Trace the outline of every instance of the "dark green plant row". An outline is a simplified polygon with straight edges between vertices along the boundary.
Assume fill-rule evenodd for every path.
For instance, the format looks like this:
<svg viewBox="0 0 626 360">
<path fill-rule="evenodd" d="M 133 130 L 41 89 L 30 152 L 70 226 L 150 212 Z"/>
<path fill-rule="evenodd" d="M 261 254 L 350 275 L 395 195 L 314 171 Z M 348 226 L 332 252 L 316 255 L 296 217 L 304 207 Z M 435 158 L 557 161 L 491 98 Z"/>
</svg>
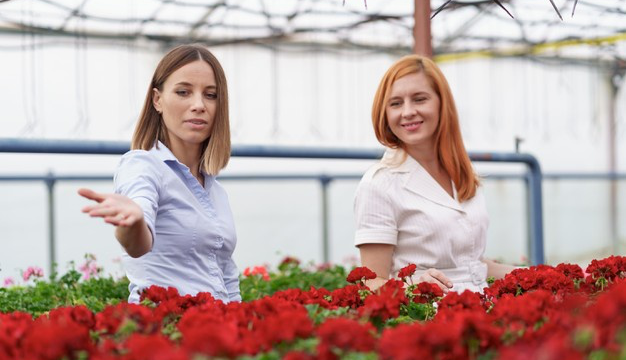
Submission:
<svg viewBox="0 0 626 360">
<path fill-rule="evenodd" d="M 95 312 L 101 311 L 106 305 L 118 303 L 128 298 L 128 282 L 126 278 L 116 279 L 110 276 L 106 277 L 98 276 L 85 280 L 80 279 L 83 275 L 73 268 L 61 276 L 55 272 L 47 279 L 37 279 L 31 285 L 0 288 L 0 311 L 5 313 L 17 311 L 27 312 L 35 316 L 45 313 L 57 307 L 83 305 Z M 312 287 L 333 290 L 347 285 L 346 278 L 348 269 L 338 265 L 307 269 L 303 267 L 295 260 L 291 259 L 280 264 L 276 271 L 264 272 L 265 275 L 257 274 L 242 275 L 240 285 L 243 301 L 251 301 L 282 290 L 297 288 L 308 290 Z"/>
</svg>

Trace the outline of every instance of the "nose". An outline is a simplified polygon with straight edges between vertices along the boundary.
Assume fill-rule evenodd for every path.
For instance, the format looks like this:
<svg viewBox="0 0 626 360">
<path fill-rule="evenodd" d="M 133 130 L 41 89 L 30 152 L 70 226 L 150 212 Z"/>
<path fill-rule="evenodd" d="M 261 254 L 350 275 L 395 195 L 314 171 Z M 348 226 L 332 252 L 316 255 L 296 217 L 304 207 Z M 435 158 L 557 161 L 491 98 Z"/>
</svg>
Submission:
<svg viewBox="0 0 626 360">
<path fill-rule="evenodd" d="M 402 108 L 402 117 L 406 119 L 409 119 L 413 117 L 417 114 L 417 110 L 416 108 L 412 103 L 408 102 L 409 103 L 405 103 Z"/>
<path fill-rule="evenodd" d="M 194 96 L 192 101 L 191 111 L 194 112 L 201 113 L 206 111 L 206 108 L 202 94 L 200 94 Z"/>
</svg>

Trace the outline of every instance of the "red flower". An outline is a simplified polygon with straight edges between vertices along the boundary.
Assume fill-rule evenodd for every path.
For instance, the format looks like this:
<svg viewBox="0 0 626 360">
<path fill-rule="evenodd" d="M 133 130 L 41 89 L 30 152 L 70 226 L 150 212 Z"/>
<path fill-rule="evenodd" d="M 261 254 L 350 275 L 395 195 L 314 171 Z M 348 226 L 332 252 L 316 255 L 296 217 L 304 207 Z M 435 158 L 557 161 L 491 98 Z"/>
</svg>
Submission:
<svg viewBox="0 0 626 360">
<path fill-rule="evenodd" d="M 95 315 L 96 320 L 95 329 L 102 331 L 106 334 L 112 335 L 116 333 L 121 325 L 127 321 L 131 321 L 135 323 L 137 327 L 135 331 L 147 334 L 154 333 L 158 331 L 161 325 L 160 319 L 156 318 L 151 309 L 145 306 L 134 304 L 124 303 L 113 306 L 108 306 L 101 312 Z"/>
<path fill-rule="evenodd" d="M 346 285 L 348 286 L 334 290 L 331 294 L 332 299 L 330 303 L 332 306 L 341 307 L 349 307 L 355 309 L 363 305 L 363 301 L 361 297 L 361 291 L 365 289 L 360 285 Z"/>
<path fill-rule="evenodd" d="M 125 343 L 124 348 L 129 352 L 124 356 L 124 360 L 142 360 L 146 359 L 155 360 L 185 360 L 189 359 L 189 356 L 185 350 L 180 348 L 171 342 L 170 340 L 159 334 L 152 335 L 132 334 Z"/>
<path fill-rule="evenodd" d="M 290 351 L 281 359 L 286 360 L 316 360 L 316 359 L 313 355 L 300 351 Z"/>
<path fill-rule="evenodd" d="M 245 268 L 243 272 L 243 275 L 247 277 L 258 275 L 260 275 L 263 280 L 269 281 L 270 277 L 267 270 L 265 266 L 255 266 L 251 268 L 249 267 Z"/>
<path fill-rule="evenodd" d="M 350 283 L 355 283 L 366 280 L 370 279 L 374 279 L 378 276 L 373 271 L 366 267 L 356 267 L 348 275 L 346 280 Z"/>
<path fill-rule="evenodd" d="M 398 273 L 398 278 L 406 282 L 406 278 L 410 278 L 415 272 L 417 268 L 418 267 L 414 264 L 410 264 L 402 268 Z"/>
<path fill-rule="evenodd" d="M 459 294 L 456 292 L 450 292 L 439 301 L 437 317 L 447 316 L 448 314 L 465 310 L 468 310 L 472 312 L 485 312 L 481 296 L 477 293 L 467 290 L 466 289 L 463 293 Z"/>
<path fill-rule="evenodd" d="M 157 304 L 163 301 L 171 299 L 176 299 L 180 297 L 179 293 L 177 289 L 173 287 L 164 288 L 156 285 L 152 285 L 141 293 L 140 300 L 148 299 Z"/>
<path fill-rule="evenodd" d="M 75 358 L 77 353 L 81 351 L 85 351 L 90 354 L 93 350 L 93 345 L 89 333 L 89 329 L 66 317 L 59 317 L 53 320 L 47 318 L 43 315 L 34 322 L 21 340 L 21 346 L 23 353 L 23 358 L 28 359 L 55 360 L 63 358 Z"/>
<path fill-rule="evenodd" d="M 360 315 L 376 319 L 383 322 L 390 318 L 394 318 L 399 316 L 400 306 L 407 303 L 408 301 L 405 295 L 402 281 L 391 279 L 375 292 L 366 298 L 362 307 L 358 309 Z"/>
<path fill-rule="evenodd" d="M 285 270 L 290 267 L 296 267 L 300 264 L 300 260 L 296 259 L 295 257 L 287 256 L 282 260 L 278 266 L 279 271 L 280 270 Z"/>
<path fill-rule="evenodd" d="M 369 323 L 362 324 L 357 321 L 346 318 L 329 318 L 316 330 L 320 340 L 318 347 L 318 352 L 321 358 L 334 358 L 331 354 L 338 350 L 342 352 L 349 351 L 369 352 L 374 350 L 375 344 L 375 339 L 373 335 L 376 332 L 374 327 Z"/>
<path fill-rule="evenodd" d="M 239 344 L 241 340 L 239 336 L 236 321 L 230 320 L 231 321 L 209 322 L 204 322 L 200 325 L 195 327 L 179 326 L 183 336 L 182 345 L 188 351 L 194 353 L 198 353 L 214 357 L 222 356 L 229 357 L 234 357 L 240 354 L 240 348 Z"/>
<path fill-rule="evenodd" d="M 434 355 L 430 353 L 431 349 L 427 346 L 423 346 L 423 339 L 426 334 L 425 327 L 418 323 L 410 325 L 402 324 L 394 328 L 388 328 L 383 331 L 379 342 L 378 351 L 379 355 L 382 360 L 404 360 L 427 359 L 433 359 Z"/>
<path fill-rule="evenodd" d="M 48 314 L 48 318 L 53 321 L 66 321 L 70 320 L 75 322 L 80 325 L 85 327 L 90 330 L 94 328 L 95 324 L 95 316 L 86 306 L 82 305 L 71 307 L 62 307 L 51 310 Z"/>
<path fill-rule="evenodd" d="M 572 279 L 582 279 L 584 278 L 584 274 L 582 269 L 578 265 L 566 264 L 560 264 L 556 266 L 556 270 L 560 272 L 564 275 Z"/>
<path fill-rule="evenodd" d="M 413 299 L 413 302 L 420 303 L 432 303 L 437 299 L 443 297 L 443 290 L 437 285 L 432 283 L 424 282 L 420 282 L 413 290 L 413 294 L 416 295 Z"/>
</svg>

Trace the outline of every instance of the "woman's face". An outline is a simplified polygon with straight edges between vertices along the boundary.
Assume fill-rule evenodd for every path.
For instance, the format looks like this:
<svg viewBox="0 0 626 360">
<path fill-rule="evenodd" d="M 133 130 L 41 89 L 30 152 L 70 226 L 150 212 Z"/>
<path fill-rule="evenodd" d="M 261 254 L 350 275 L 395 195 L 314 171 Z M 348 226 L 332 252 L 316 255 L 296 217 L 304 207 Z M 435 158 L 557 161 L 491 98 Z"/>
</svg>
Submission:
<svg viewBox="0 0 626 360">
<path fill-rule="evenodd" d="M 199 146 L 208 139 L 211 133 L 217 108 L 217 90 L 214 72 L 210 65 L 202 60 L 198 60 L 183 66 L 171 74 L 164 83 L 161 91 L 153 88 L 153 104 L 156 110 L 162 114 L 163 121 L 168 133 L 170 142 L 169 147 L 174 153 L 176 149 L 182 149 Z"/>
<path fill-rule="evenodd" d="M 386 115 L 390 129 L 406 147 L 420 149 L 434 149 L 434 135 L 439 122 L 440 99 L 423 72 L 406 75 L 398 79 L 392 84 L 386 108 Z"/>
</svg>

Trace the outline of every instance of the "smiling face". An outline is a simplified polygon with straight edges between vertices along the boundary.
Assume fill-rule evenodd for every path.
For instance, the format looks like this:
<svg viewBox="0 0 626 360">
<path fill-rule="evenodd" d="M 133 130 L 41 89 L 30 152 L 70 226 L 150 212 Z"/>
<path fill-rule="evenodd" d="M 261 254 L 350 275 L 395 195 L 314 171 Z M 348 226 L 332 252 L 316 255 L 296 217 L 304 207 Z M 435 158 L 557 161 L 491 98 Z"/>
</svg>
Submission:
<svg viewBox="0 0 626 360">
<path fill-rule="evenodd" d="M 165 81 L 161 90 L 153 88 L 153 106 L 162 116 L 164 124 L 167 130 L 169 141 L 168 147 L 175 154 L 186 149 L 191 149 L 198 151 L 211 134 L 217 108 L 217 89 L 214 71 L 209 64 L 202 60 L 198 60 L 183 66 L 172 73 Z"/>
<path fill-rule="evenodd" d="M 401 77 L 394 82 L 391 87 L 388 100 L 385 106 L 385 112 L 389 127 L 392 132 L 402 143 L 404 148 L 422 151 L 434 151 L 434 136 L 440 119 L 440 99 L 426 76 L 421 71 Z"/>
</svg>

